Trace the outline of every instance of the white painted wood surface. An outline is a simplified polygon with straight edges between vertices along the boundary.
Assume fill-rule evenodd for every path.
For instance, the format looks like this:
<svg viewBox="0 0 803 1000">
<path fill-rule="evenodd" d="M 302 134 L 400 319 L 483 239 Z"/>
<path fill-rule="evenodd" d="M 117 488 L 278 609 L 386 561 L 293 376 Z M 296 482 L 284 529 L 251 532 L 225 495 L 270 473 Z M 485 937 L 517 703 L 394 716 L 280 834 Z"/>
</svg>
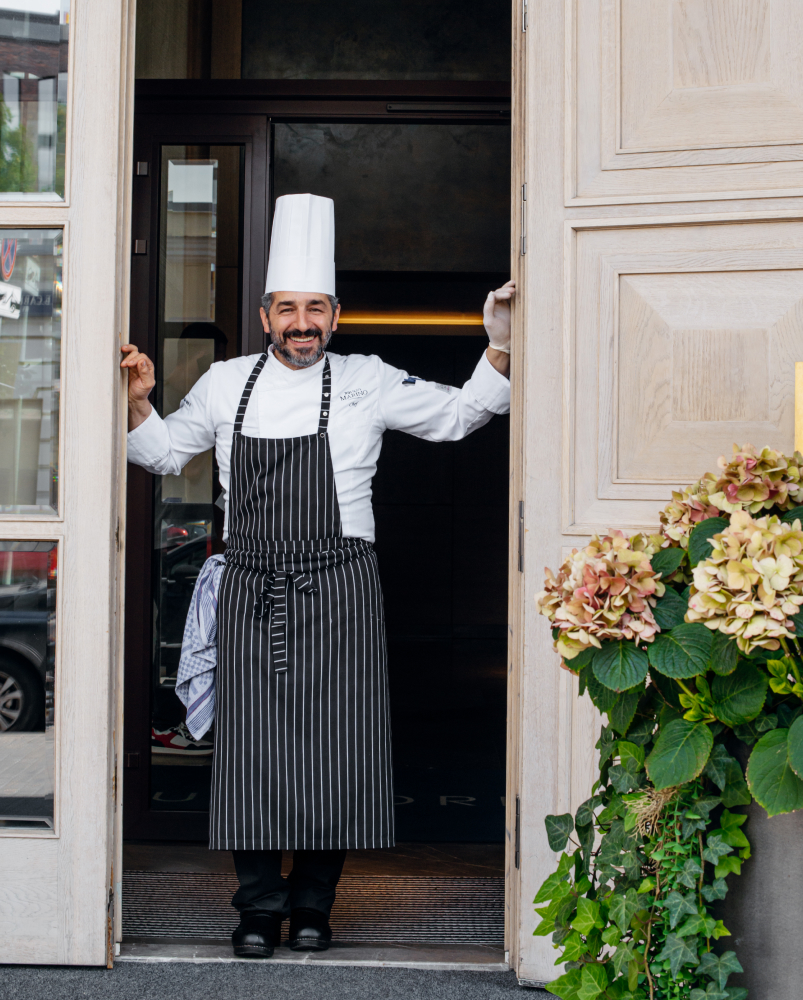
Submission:
<svg viewBox="0 0 803 1000">
<path fill-rule="evenodd" d="M 576 681 L 557 664 L 547 622 L 535 613 L 534 596 L 542 587 L 544 565 L 556 568 L 569 550 L 613 526 L 629 531 L 653 526 L 673 487 L 694 481 L 736 442 L 792 448 L 794 428 L 794 362 L 803 356 L 803 118 L 803 67 L 797 57 L 802 23 L 795 0 L 544 0 L 529 4 L 529 30 L 521 32 L 519 0 L 514 9 L 513 149 L 514 245 L 522 232 L 517 184 L 527 181 L 527 255 L 513 257 L 520 290 L 514 313 L 511 518 L 511 553 L 516 554 L 518 501 L 526 503 L 524 573 L 512 557 L 508 825 L 517 793 L 521 802 L 521 858 L 519 870 L 509 863 L 509 958 L 520 979 L 543 984 L 558 973 L 550 940 L 531 935 L 538 921 L 530 901 L 555 864 L 544 830 L 544 815 L 574 810 L 591 792 L 599 720 L 589 700 L 576 698 Z"/>
<path fill-rule="evenodd" d="M 110 895 L 115 825 L 119 809 L 113 798 L 117 712 L 116 703 L 120 624 L 118 527 L 123 489 L 121 383 L 118 365 L 120 337 L 125 328 L 129 258 L 127 219 L 129 211 L 133 2 L 126 0 L 75 0 L 71 9 L 66 198 L 64 205 L 0 204 L 0 226 L 64 226 L 64 316 L 62 333 L 60 511 L 56 517 L 0 518 L 0 538 L 59 538 L 56 686 L 56 759 L 55 834 L 5 830 L 0 835 L 0 962 L 13 963 L 107 965 L 111 950 Z"/>
</svg>

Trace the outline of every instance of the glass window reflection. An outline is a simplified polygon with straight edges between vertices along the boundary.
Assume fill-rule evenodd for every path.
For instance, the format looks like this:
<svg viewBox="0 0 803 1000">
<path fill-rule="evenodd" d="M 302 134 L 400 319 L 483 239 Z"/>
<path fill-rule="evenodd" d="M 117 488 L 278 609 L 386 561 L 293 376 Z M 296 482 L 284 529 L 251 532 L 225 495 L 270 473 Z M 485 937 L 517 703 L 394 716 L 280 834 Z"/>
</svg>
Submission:
<svg viewBox="0 0 803 1000">
<path fill-rule="evenodd" d="M 58 549 L 54 541 L 0 541 L 0 828 L 52 829 L 54 814 L 54 697 L 57 565 Z"/>
<path fill-rule="evenodd" d="M 70 0 L 0 0 L 0 73 L 2 77 L 0 96 L 0 199 L 62 200 L 64 196 L 68 40 L 69 34 Z"/>
<path fill-rule="evenodd" d="M 62 263 L 62 230 L 22 230 L 0 229 L 0 463 L 0 513 L 56 513 L 58 508 L 58 469 Z"/>
</svg>

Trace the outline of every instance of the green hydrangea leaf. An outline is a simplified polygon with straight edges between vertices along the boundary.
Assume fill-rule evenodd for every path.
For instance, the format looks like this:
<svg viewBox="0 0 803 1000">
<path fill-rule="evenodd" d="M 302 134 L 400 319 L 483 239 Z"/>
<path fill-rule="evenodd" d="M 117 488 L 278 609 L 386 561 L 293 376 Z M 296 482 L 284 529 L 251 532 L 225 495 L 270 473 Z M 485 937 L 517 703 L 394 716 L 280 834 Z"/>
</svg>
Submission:
<svg viewBox="0 0 803 1000">
<path fill-rule="evenodd" d="M 642 747 L 627 741 L 619 741 L 618 748 L 620 763 L 625 769 L 634 774 L 641 770 L 644 766 L 645 754 Z"/>
<path fill-rule="evenodd" d="M 713 639 L 711 631 L 700 623 L 683 623 L 674 627 L 671 631 L 659 634 L 649 648 L 649 662 L 659 673 L 672 678 L 690 678 L 706 672 L 711 654 Z"/>
<path fill-rule="evenodd" d="M 661 630 L 666 631 L 682 623 L 689 606 L 677 591 L 670 586 L 668 586 L 663 597 L 658 599 L 653 610 L 653 617 Z M 665 550 L 669 552 L 678 550 Z"/>
<path fill-rule="evenodd" d="M 762 709 L 767 695 L 768 681 L 766 673 L 753 664 L 745 660 L 741 660 L 733 672 L 726 676 L 717 676 L 713 679 L 711 690 L 714 705 L 713 710 L 717 718 L 730 727 L 735 727 L 751 721 L 759 715 Z"/>
<path fill-rule="evenodd" d="M 781 521 L 791 525 L 796 520 L 800 520 L 803 524 L 803 506 L 797 506 L 785 512 L 781 516 Z"/>
<path fill-rule="evenodd" d="M 622 736 L 626 735 L 635 715 L 642 692 L 641 688 L 634 688 L 619 695 L 609 714 L 610 722 L 613 728 Z"/>
<path fill-rule="evenodd" d="M 571 813 L 557 815 L 547 815 L 545 818 L 545 824 L 549 843 L 551 850 L 557 852 L 565 850 L 568 839 L 574 828 L 574 821 Z"/>
<path fill-rule="evenodd" d="M 584 679 L 589 695 L 593 703 L 601 713 L 608 714 L 612 709 L 616 703 L 618 696 L 616 692 L 601 684 L 595 675 L 591 666 L 588 666 L 582 671 L 581 678 Z"/>
<path fill-rule="evenodd" d="M 703 954 L 696 972 L 701 975 L 706 975 L 713 980 L 720 989 L 725 989 L 730 974 L 743 972 L 743 968 L 738 961 L 733 951 L 727 951 L 719 957 L 710 951 Z"/>
<path fill-rule="evenodd" d="M 696 952 L 697 943 L 694 939 L 688 940 L 670 932 L 666 938 L 662 952 L 657 957 L 657 961 L 669 961 L 673 978 L 677 978 L 681 968 L 685 965 L 697 966 L 700 961 Z"/>
<path fill-rule="evenodd" d="M 680 719 L 668 723 L 661 731 L 655 745 L 646 762 L 646 767 L 649 777 L 656 789 L 661 789 L 686 783 L 699 775 L 705 766 L 713 745 L 713 736 L 709 727 L 704 723 L 695 723 Z"/>
<path fill-rule="evenodd" d="M 799 716 L 792 724 L 788 731 L 787 744 L 788 757 L 790 765 L 798 777 L 803 779 L 803 716 Z"/>
<path fill-rule="evenodd" d="M 713 635 L 711 655 L 709 663 L 710 669 L 716 674 L 727 677 L 736 667 L 739 657 L 739 650 L 734 638 L 717 630 Z"/>
<path fill-rule="evenodd" d="M 650 558 L 651 565 L 655 573 L 661 573 L 664 580 L 678 569 L 686 554 L 683 548 L 676 546 L 661 549 Z"/>
<path fill-rule="evenodd" d="M 613 691 L 622 692 L 643 683 L 646 677 L 649 665 L 647 655 L 632 642 L 622 640 L 615 642 L 608 642 L 597 652 L 592 664 L 592 670 L 597 680 L 605 687 Z"/>
<path fill-rule="evenodd" d="M 711 540 L 715 534 L 723 532 L 729 525 L 729 519 L 725 517 L 714 517 L 706 520 L 698 524 L 690 533 L 688 545 L 688 551 L 690 564 L 693 569 L 698 563 L 711 555 Z"/>
<path fill-rule="evenodd" d="M 776 729 L 763 736 L 756 744 L 749 759 L 747 771 L 747 783 L 754 797 L 765 809 L 770 817 L 803 808 L 803 782 L 794 771 L 789 760 L 788 747 L 788 729 Z"/>
<path fill-rule="evenodd" d="M 615 923 L 623 934 L 627 931 L 633 916 L 642 906 L 642 902 L 634 888 L 629 888 L 626 893 L 613 895 L 609 901 L 609 919 Z"/>
<path fill-rule="evenodd" d="M 641 715 L 637 715 L 636 719 L 631 725 L 627 733 L 628 741 L 643 745 L 650 741 L 655 730 L 656 722 L 654 716 L 645 717 Z"/>
<path fill-rule="evenodd" d="M 670 920 L 670 928 L 675 929 L 682 917 L 694 915 L 698 914 L 698 907 L 692 892 L 685 896 L 676 890 L 672 890 L 663 905 L 669 914 Z"/>
</svg>

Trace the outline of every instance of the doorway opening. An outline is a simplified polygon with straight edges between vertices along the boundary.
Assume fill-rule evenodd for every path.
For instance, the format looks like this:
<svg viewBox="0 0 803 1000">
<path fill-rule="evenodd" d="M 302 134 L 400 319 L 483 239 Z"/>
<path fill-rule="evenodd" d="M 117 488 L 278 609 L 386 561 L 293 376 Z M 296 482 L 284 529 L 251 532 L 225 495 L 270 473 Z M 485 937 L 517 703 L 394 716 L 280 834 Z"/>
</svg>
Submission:
<svg viewBox="0 0 803 1000">
<path fill-rule="evenodd" d="M 343 317 L 329 349 L 338 354 L 374 354 L 405 373 L 456 387 L 468 380 L 487 345 L 480 312 L 486 295 L 510 277 L 510 163 L 509 86 L 500 80 L 439 84 L 434 81 L 284 81 L 144 80 L 137 87 L 133 234 L 151 249 L 134 260 L 131 337 L 157 362 L 157 404 L 164 416 L 212 362 L 264 349 L 258 310 L 266 264 L 272 205 L 281 194 L 309 191 L 335 199 L 337 283 Z M 499 415 L 460 443 L 434 443 L 387 431 L 373 487 L 377 553 L 385 599 L 392 717 L 397 848 L 353 853 L 347 862 L 331 924 L 339 941 L 480 947 L 483 962 L 501 962 L 504 926 L 508 513 L 508 418 Z M 175 937 L 225 943 L 237 919 L 229 899 L 236 883 L 230 855 L 206 850 L 211 746 L 187 747 L 175 682 L 184 616 L 203 559 L 224 547 L 214 460 L 210 452 L 177 477 L 154 477 L 130 466 L 126 683 L 126 761 L 123 940 L 136 950 Z"/>
</svg>

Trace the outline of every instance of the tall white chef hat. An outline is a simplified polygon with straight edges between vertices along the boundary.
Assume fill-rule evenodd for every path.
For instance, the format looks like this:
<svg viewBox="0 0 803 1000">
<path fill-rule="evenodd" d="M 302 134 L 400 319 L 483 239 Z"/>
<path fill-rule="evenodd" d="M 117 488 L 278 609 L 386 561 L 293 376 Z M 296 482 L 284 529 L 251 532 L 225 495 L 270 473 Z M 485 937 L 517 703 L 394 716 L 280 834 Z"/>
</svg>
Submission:
<svg viewBox="0 0 803 1000">
<path fill-rule="evenodd" d="M 332 199 L 308 194 L 283 195 L 276 200 L 265 292 L 279 291 L 312 292 L 335 295 L 334 230 L 334 203 Z"/>
</svg>

